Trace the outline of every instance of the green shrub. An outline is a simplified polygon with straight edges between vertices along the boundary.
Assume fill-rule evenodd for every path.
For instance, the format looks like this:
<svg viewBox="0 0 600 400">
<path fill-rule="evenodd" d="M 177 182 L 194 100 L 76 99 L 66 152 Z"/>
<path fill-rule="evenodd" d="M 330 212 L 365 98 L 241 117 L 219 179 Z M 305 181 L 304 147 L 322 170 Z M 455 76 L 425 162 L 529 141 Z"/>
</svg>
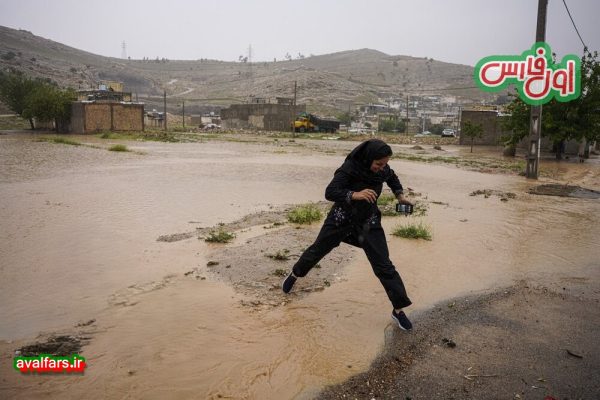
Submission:
<svg viewBox="0 0 600 400">
<path fill-rule="evenodd" d="M 117 144 L 112 146 L 107 150 L 112 151 L 122 152 L 126 152 L 130 151 L 127 147 L 126 145 L 121 144 Z"/>
<path fill-rule="evenodd" d="M 224 243 L 228 243 L 229 242 L 234 238 L 235 238 L 235 234 L 227 232 L 221 229 L 217 230 L 219 231 L 211 231 L 205 239 L 206 242 Z"/>
<path fill-rule="evenodd" d="M 430 241 L 432 240 L 432 236 L 430 232 L 430 228 L 420 223 L 411 223 L 399 226 L 394 230 L 392 234 L 403 238 L 418 239 L 422 239 Z"/>
<path fill-rule="evenodd" d="M 275 260 L 286 261 L 284 260 L 289 260 L 290 256 L 289 255 L 289 251 L 288 249 L 284 249 L 282 250 L 278 250 L 276 253 L 272 254 L 266 254 L 266 256 Z"/>
<path fill-rule="evenodd" d="M 382 206 L 388 205 L 392 203 L 396 200 L 396 197 L 391 193 L 386 192 L 381 194 L 377 200 L 377 205 Z"/>
<path fill-rule="evenodd" d="M 290 211 L 287 216 L 289 221 L 293 223 L 302 224 L 310 224 L 313 222 L 318 221 L 322 218 L 322 214 L 320 210 L 316 205 L 312 204 L 306 204 L 297 207 Z"/>
</svg>

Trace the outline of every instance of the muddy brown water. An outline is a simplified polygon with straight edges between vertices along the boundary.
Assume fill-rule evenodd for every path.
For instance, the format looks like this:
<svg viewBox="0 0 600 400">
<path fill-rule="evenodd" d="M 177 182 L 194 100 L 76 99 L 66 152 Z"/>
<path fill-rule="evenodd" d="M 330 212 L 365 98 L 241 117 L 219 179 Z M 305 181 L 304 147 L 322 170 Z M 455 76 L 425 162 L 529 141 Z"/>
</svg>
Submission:
<svg viewBox="0 0 600 400">
<path fill-rule="evenodd" d="M 28 135 L 1 135 L 0 140 L 0 322 L 3 379 L 0 391 L 12 398 L 44 394 L 50 397 L 211 398 L 310 398 L 322 388 L 366 369 L 380 350 L 387 330 L 398 329 L 389 322 L 390 304 L 364 256 L 359 251 L 325 290 L 294 297 L 276 307 L 247 307 L 248 296 L 210 274 L 206 264 L 215 247 L 193 237 L 170 243 L 155 240 L 160 236 L 231 222 L 243 216 L 285 205 L 321 201 L 325 187 L 343 157 L 356 143 L 335 142 L 241 143 L 224 142 L 182 143 L 127 142 L 128 147 L 145 154 L 111 152 L 101 149 L 36 142 Z M 430 165 L 393 160 L 391 164 L 405 185 L 421 193 L 429 208 L 426 216 L 419 218 L 384 218 L 391 257 L 402 276 L 414 304 L 407 312 L 415 315 L 456 296 L 483 292 L 524 279 L 542 283 L 600 282 L 600 204 L 599 200 L 530 195 L 529 188 L 552 179 L 529 182 L 518 176 L 484 174 L 441 165 Z M 89 367 L 83 377 L 53 376 L 23 377 L 11 369 L 12 350 L 33 341 L 39 333 L 83 331 L 92 338 L 83 351 Z M 564 163 L 554 177 L 598 191 L 598 164 L 581 165 Z M 419 220 L 432 227 L 432 242 L 402 239 L 389 235 L 396 225 Z M 473 191 L 486 189 L 515 193 L 517 198 L 502 202 L 499 196 L 469 196 Z M 250 229 L 229 247 L 244 246 L 244 241 L 265 234 L 263 229 Z M 79 137 L 80 141 L 106 147 L 110 143 L 91 137 Z M 206 280 L 184 275 L 195 267 Z M 79 322 L 97 319 L 90 327 L 74 328 Z M 331 255 L 348 250 L 343 245 Z M 459 154 L 464 149 L 449 148 Z"/>
</svg>

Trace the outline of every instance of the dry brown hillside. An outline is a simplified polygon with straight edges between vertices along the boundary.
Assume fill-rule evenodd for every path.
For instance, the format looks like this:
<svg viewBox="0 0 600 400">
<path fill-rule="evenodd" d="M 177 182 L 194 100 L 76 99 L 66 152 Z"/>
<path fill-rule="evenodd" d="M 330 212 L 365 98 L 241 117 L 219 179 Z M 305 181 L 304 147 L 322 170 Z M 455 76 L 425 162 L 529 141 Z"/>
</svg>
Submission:
<svg viewBox="0 0 600 400">
<path fill-rule="evenodd" d="M 490 96 L 473 88 L 472 67 L 441 62 L 432 59 L 403 56 L 392 56 L 370 49 L 353 50 L 287 61 L 242 63 L 211 60 L 128 60 L 99 56 L 36 36 L 29 32 L 0 26 L 0 68 L 14 67 L 32 76 L 49 78 L 64 86 L 79 88 L 93 88 L 101 80 L 116 80 L 124 82 L 126 90 L 138 95 L 139 100 L 147 103 L 147 108 L 162 106 L 162 92 L 166 89 L 170 109 L 174 111 L 183 98 L 190 113 L 209 106 L 222 106 L 247 101 L 250 96 L 271 98 L 293 96 L 294 80 L 298 86 L 298 103 L 307 103 L 308 109 L 331 113 L 368 102 L 381 102 L 393 97 L 403 97 L 407 94 L 436 94 L 455 95 L 464 100 L 481 100 Z"/>
</svg>

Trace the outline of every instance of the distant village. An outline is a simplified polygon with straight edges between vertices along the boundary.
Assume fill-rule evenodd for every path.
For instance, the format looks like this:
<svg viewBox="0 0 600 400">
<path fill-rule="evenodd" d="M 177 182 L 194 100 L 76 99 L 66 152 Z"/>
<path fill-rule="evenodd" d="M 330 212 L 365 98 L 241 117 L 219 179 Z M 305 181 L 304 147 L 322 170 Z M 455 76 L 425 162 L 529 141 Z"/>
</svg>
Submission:
<svg viewBox="0 0 600 400">
<path fill-rule="evenodd" d="M 145 109 L 145 104 L 135 100 L 131 92 L 125 91 L 122 82 L 103 81 L 94 89 L 79 90 L 77 100 L 73 105 L 69 131 L 78 134 L 94 133 L 105 130 L 126 131 L 143 131 L 147 128 L 154 129 L 165 129 L 176 120 L 178 125 L 188 129 L 207 130 L 233 130 L 237 129 L 261 131 L 290 131 L 297 116 L 307 112 L 306 104 L 295 104 L 294 98 L 278 97 L 273 99 L 253 97 L 243 104 L 233 104 L 220 110 L 199 114 L 185 114 L 185 103 L 179 108 L 182 114 L 165 113 L 165 109 Z M 348 120 L 340 120 L 337 132 L 349 134 L 372 134 L 384 132 L 408 135 L 440 135 L 442 131 L 462 142 L 460 135 L 464 122 L 468 120 L 483 126 L 484 134 L 476 140 L 476 144 L 489 145 L 498 145 L 504 132 L 498 120 L 505 115 L 501 106 L 491 105 L 464 105 L 454 96 L 429 95 L 425 96 L 410 95 L 404 98 L 399 97 L 387 99 L 385 103 L 371 103 L 358 106 L 344 113 Z M 336 116 L 320 116 L 334 120 Z"/>
</svg>

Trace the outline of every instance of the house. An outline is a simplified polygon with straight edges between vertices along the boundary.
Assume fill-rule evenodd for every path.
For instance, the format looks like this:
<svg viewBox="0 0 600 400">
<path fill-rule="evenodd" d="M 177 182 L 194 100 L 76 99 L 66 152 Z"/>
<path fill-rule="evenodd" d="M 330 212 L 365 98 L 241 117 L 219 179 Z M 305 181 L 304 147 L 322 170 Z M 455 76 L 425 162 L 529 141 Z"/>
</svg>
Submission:
<svg viewBox="0 0 600 400">
<path fill-rule="evenodd" d="M 78 90 L 78 100 L 73 102 L 70 125 L 70 132 L 82 134 L 91 133 L 107 130 L 112 131 L 143 131 L 145 126 L 144 119 L 144 104 L 133 102 L 131 93 L 122 91 L 123 85 L 119 82 L 104 82 L 99 84 L 96 90 Z"/>
</svg>

